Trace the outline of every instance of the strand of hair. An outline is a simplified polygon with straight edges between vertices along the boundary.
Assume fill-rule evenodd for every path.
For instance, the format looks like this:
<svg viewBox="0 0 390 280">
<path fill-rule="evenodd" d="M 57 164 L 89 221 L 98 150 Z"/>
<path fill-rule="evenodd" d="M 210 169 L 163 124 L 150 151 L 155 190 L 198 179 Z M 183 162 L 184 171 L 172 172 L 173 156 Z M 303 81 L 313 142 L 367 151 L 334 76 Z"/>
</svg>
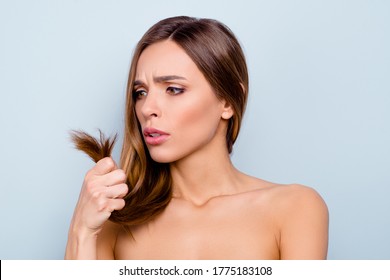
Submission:
<svg viewBox="0 0 390 280">
<path fill-rule="evenodd" d="M 94 162 L 97 162 L 103 158 L 111 156 L 112 150 L 117 138 L 117 133 L 112 137 L 106 138 L 103 132 L 99 129 L 99 139 L 96 138 L 85 132 L 76 130 L 72 130 L 70 133 L 72 141 L 74 144 L 76 149 L 82 151 L 88 155 Z"/>
</svg>

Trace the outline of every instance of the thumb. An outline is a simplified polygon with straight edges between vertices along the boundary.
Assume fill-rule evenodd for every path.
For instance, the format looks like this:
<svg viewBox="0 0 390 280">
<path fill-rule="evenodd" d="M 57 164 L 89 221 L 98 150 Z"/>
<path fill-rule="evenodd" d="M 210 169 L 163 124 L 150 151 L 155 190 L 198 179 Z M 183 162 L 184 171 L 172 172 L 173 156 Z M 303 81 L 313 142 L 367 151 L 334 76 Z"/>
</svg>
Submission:
<svg viewBox="0 0 390 280">
<path fill-rule="evenodd" d="M 97 175 L 103 175 L 108 173 L 114 170 L 118 169 L 118 167 L 114 160 L 110 157 L 106 157 L 98 161 L 93 169 L 93 173 Z"/>
</svg>

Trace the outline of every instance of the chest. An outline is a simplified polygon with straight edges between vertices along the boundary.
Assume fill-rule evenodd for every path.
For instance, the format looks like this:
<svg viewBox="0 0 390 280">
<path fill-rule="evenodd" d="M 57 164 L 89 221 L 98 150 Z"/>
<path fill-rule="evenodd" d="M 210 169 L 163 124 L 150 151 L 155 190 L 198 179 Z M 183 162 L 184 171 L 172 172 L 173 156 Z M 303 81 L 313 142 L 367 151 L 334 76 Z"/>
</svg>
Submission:
<svg viewBox="0 0 390 280">
<path fill-rule="evenodd" d="M 117 240 L 116 257 L 122 259 L 271 259 L 278 258 L 278 248 L 275 237 L 276 233 L 271 217 L 266 214 L 246 206 L 237 207 L 224 205 L 215 205 L 215 207 L 209 207 L 205 209 L 194 209 L 182 207 L 170 207 L 161 215 L 152 222 L 132 229 L 133 238 L 126 234 L 120 234 Z"/>
</svg>

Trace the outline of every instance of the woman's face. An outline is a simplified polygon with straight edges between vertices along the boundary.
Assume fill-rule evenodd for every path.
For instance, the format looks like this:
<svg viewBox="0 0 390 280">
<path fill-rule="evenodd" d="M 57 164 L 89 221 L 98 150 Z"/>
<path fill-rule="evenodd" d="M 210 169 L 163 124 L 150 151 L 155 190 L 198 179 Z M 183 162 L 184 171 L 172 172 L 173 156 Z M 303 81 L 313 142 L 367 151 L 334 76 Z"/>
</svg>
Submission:
<svg viewBox="0 0 390 280">
<path fill-rule="evenodd" d="M 231 114 L 230 107 L 225 106 L 225 102 L 217 98 L 210 85 L 198 68 L 184 50 L 171 40 L 167 40 L 150 45 L 144 50 L 140 57 L 138 62 L 133 92 L 136 100 L 135 106 L 136 114 L 142 128 L 142 133 L 151 156 L 156 162 L 174 162 L 190 155 L 215 142 L 217 138 L 221 138 L 225 146 L 226 130 L 221 129 L 223 118 L 229 118 Z"/>
</svg>

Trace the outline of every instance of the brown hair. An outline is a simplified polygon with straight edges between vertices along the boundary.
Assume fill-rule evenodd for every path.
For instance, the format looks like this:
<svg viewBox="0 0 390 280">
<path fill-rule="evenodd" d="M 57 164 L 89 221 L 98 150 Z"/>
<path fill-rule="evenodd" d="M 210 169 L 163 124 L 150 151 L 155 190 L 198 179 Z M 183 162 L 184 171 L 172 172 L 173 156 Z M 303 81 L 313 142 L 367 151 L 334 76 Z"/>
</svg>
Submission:
<svg viewBox="0 0 390 280">
<path fill-rule="evenodd" d="M 233 145 L 238 135 L 247 100 L 248 74 L 244 55 L 239 43 L 230 29 L 218 21 L 210 19 L 199 19 L 190 17 L 180 16 L 162 20 L 151 27 L 144 35 L 136 46 L 133 57 L 128 80 L 127 89 L 124 136 L 120 162 L 121 168 L 126 172 L 128 179 L 129 193 L 125 196 L 126 205 L 122 210 L 113 212 L 110 218 L 111 221 L 130 226 L 144 223 L 150 220 L 162 211 L 170 201 L 171 197 L 172 180 L 168 163 L 158 163 L 152 160 L 149 154 L 140 131 L 140 126 L 135 113 L 135 102 L 133 90 L 137 64 L 142 52 L 150 45 L 163 40 L 171 40 L 178 44 L 191 58 L 208 81 L 218 97 L 227 101 L 233 107 L 234 115 L 229 119 L 226 136 L 226 143 L 229 154 L 231 153 Z M 113 142 L 101 136 L 100 141 L 88 140 L 88 135 L 76 132 L 73 139 L 78 148 L 87 152 L 93 150 L 93 154 L 101 155 L 98 150 L 108 146 L 112 147 Z M 77 145 L 86 140 L 92 145 Z M 110 150 L 106 151 L 105 157 L 109 155 Z"/>
</svg>

